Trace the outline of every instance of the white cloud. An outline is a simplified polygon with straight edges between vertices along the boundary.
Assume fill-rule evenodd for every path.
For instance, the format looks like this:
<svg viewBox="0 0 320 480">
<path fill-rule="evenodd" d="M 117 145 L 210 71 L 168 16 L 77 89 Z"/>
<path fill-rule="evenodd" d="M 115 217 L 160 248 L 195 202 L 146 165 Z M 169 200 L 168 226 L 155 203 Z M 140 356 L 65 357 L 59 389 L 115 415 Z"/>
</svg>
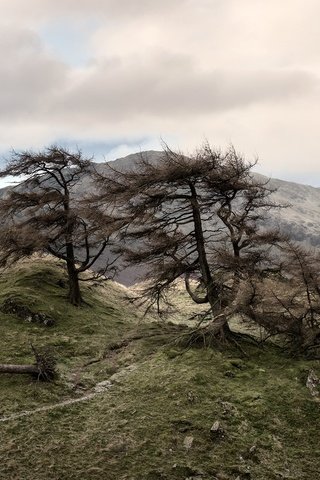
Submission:
<svg viewBox="0 0 320 480">
<path fill-rule="evenodd" d="M 1 35 L 0 50 L 2 61 L 0 67 L 0 148 L 39 146 L 61 138 L 76 138 L 97 141 L 122 137 L 131 138 L 130 145 L 119 145 L 114 152 L 130 152 L 133 138 L 153 138 L 146 146 L 156 144 L 160 137 L 173 139 L 179 147 L 190 149 L 205 138 L 221 145 L 232 142 L 248 155 L 258 153 L 268 173 L 288 171 L 298 173 L 308 169 L 312 172 L 317 170 L 318 147 L 317 143 L 320 65 L 320 31 L 318 24 L 320 5 L 317 0 L 268 0 L 164 0 L 160 2 L 149 0 L 30 0 L 0 0 Z M 82 25 L 86 31 L 86 37 L 67 46 L 63 56 L 61 41 L 57 50 L 51 49 L 45 34 L 49 26 L 61 22 L 65 28 L 79 32 Z M 73 58 L 81 58 L 84 41 L 88 62 L 77 66 Z"/>
</svg>

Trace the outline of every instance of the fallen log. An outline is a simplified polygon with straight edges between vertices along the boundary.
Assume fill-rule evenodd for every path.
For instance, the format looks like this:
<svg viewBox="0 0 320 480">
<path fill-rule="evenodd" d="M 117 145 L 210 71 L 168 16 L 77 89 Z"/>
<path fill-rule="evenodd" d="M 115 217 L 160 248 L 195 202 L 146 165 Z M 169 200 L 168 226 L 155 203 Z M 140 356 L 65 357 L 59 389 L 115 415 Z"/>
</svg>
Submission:
<svg viewBox="0 0 320 480">
<path fill-rule="evenodd" d="M 50 381 L 54 379 L 56 375 L 56 361 L 52 354 L 48 351 L 38 352 L 32 344 L 31 347 L 35 356 L 36 362 L 35 364 L 30 365 L 0 364 L 0 373 L 15 374 L 30 374 L 34 377 L 39 380 Z"/>
<path fill-rule="evenodd" d="M 39 368 L 35 365 L 22 365 L 4 364 L 0 364 L 0 373 L 7 373 L 26 374 L 30 374 L 37 375 L 41 372 L 39 372 Z"/>
</svg>

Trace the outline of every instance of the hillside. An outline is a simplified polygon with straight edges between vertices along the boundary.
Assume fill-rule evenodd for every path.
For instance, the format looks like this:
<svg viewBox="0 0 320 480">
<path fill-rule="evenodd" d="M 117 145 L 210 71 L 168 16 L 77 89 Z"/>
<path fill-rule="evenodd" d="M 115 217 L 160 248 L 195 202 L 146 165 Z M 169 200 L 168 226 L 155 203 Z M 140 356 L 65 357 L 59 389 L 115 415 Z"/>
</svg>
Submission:
<svg viewBox="0 0 320 480">
<path fill-rule="evenodd" d="M 288 205 L 285 209 L 276 210 L 270 213 L 270 218 L 268 221 L 272 225 L 278 226 L 294 240 L 303 243 L 307 246 L 316 247 L 320 247 L 320 232 L 319 228 L 320 208 L 320 189 L 310 186 L 292 182 L 276 179 L 270 179 L 270 187 L 275 190 L 272 197 L 275 202 L 284 205 Z M 257 174 L 254 175 L 259 179 L 267 180 L 267 177 Z"/>
<path fill-rule="evenodd" d="M 319 478 L 320 462 L 317 452 L 320 436 L 318 425 L 319 404 L 305 384 L 310 370 L 320 375 L 319 361 L 307 361 L 288 358 L 270 345 L 259 349 L 249 344 L 241 345 L 245 355 L 238 349 L 229 347 L 221 351 L 210 349 L 180 349 L 175 342 L 189 327 L 143 317 L 142 311 L 131 302 L 132 292 L 110 281 L 102 286 L 86 283 L 84 293 L 87 304 L 80 309 L 66 304 L 63 269 L 50 259 L 32 259 L 1 275 L 0 305 L 8 298 L 35 311 L 49 315 L 56 321 L 52 327 L 28 322 L 13 314 L 0 313 L 2 328 L 0 361 L 4 363 L 21 363 L 32 362 L 30 342 L 38 347 L 50 345 L 58 359 L 59 378 L 51 384 L 36 381 L 27 376 L 0 375 L 1 409 L 1 453 L 0 478 L 32 480 L 102 479 L 111 480 L 202 480 L 285 479 L 307 480 Z M 184 301 L 181 293 L 179 297 L 180 321 L 184 316 Z"/>
</svg>

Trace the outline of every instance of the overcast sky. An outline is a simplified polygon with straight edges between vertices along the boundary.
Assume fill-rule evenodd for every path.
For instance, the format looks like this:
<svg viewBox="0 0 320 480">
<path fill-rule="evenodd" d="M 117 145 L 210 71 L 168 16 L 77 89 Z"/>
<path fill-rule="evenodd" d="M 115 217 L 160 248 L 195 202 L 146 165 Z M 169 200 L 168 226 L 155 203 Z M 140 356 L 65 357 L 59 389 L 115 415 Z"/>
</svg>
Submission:
<svg viewBox="0 0 320 480">
<path fill-rule="evenodd" d="M 319 108 L 320 104 L 320 4 L 318 0 L 0 0 L 1 35 L 0 40 L 0 152 L 5 153 L 11 149 L 38 148 L 54 143 L 80 147 L 100 160 L 104 157 L 109 160 L 140 150 L 159 149 L 161 138 L 171 146 L 190 152 L 206 138 L 212 145 L 223 147 L 231 143 L 249 159 L 258 156 L 260 160 L 259 171 L 271 176 L 320 186 Z"/>
</svg>

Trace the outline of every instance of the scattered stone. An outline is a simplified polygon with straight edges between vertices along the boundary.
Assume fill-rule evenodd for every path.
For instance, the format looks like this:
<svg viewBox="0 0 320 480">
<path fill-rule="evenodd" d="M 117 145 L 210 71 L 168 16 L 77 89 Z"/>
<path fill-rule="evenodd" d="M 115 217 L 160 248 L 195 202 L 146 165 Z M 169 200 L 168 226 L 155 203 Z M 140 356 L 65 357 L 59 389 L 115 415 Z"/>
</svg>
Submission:
<svg viewBox="0 0 320 480">
<path fill-rule="evenodd" d="M 12 298 L 7 298 L 0 308 L 1 311 L 6 314 L 13 314 L 22 319 L 28 322 L 33 323 L 38 323 L 42 325 L 48 326 L 52 326 L 55 324 L 55 320 L 51 316 L 41 312 L 34 312 L 26 306 L 22 305 Z"/>
<path fill-rule="evenodd" d="M 257 447 L 258 446 L 254 445 L 249 449 L 249 453 L 252 454 L 256 452 Z"/>
<path fill-rule="evenodd" d="M 224 438 L 224 430 L 221 425 L 219 421 L 215 421 L 212 426 L 210 430 L 210 435 L 212 439 Z"/>
<path fill-rule="evenodd" d="M 315 373 L 313 369 L 312 368 L 309 372 L 307 379 L 306 386 L 309 390 L 312 396 L 315 397 L 319 397 L 320 394 L 319 389 L 320 380 L 319 379 Z"/>
<path fill-rule="evenodd" d="M 234 378 L 236 376 L 235 373 L 229 370 L 225 372 L 225 376 L 230 378 Z"/>
<path fill-rule="evenodd" d="M 187 450 L 191 449 L 194 439 L 192 436 L 186 436 L 183 443 L 184 448 Z"/>
<path fill-rule="evenodd" d="M 257 445 L 253 445 L 245 451 L 241 456 L 240 454 L 240 460 L 244 462 L 245 460 L 249 460 L 255 462 L 255 463 L 259 463 L 259 459 L 257 455 L 257 449 L 258 449 Z"/>
</svg>

